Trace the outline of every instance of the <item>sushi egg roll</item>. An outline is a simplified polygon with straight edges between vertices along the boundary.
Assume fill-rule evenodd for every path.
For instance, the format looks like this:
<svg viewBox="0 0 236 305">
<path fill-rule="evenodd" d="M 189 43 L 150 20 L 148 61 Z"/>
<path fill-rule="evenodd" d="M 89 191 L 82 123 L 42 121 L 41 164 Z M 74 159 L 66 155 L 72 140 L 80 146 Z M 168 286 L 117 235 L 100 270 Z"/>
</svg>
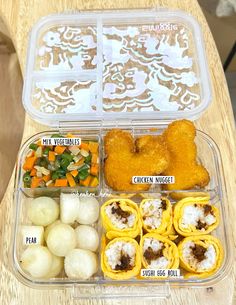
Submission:
<svg viewBox="0 0 236 305">
<path fill-rule="evenodd" d="M 214 230 L 219 224 L 219 212 L 218 208 L 210 204 L 206 198 L 202 197 L 196 198 L 190 197 L 179 201 L 174 208 L 174 214 L 173 221 L 175 229 L 180 235 L 185 236 L 192 236 L 199 235 L 208 234 Z"/>
<path fill-rule="evenodd" d="M 141 260 L 140 249 L 139 245 L 136 240 L 129 237 L 120 237 L 112 240 L 105 246 L 103 245 L 102 249 L 101 258 L 101 267 L 104 275 L 112 279 L 119 280 L 123 280 L 131 278 L 136 276 L 139 274 L 141 267 Z"/>
<path fill-rule="evenodd" d="M 185 277 L 199 277 L 204 278 L 216 272 L 220 267 L 222 263 L 224 255 L 223 249 L 221 244 L 219 240 L 215 237 L 211 235 L 204 235 L 200 236 L 193 236 L 184 238 L 178 245 L 178 249 L 180 258 L 180 266 L 187 271 Z"/>
<path fill-rule="evenodd" d="M 152 269 L 177 269 L 179 266 L 179 256 L 178 249 L 175 243 L 174 243 L 166 237 L 160 235 L 155 233 L 148 233 L 142 237 L 140 243 L 141 252 L 142 258 L 142 263 L 145 268 Z"/>
<path fill-rule="evenodd" d="M 153 199 L 149 198 L 151 199 L 144 199 L 140 204 L 140 212 L 142 223 L 142 225 L 145 231 L 150 232 L 154 232 L 160 234 L 162 234 L 166 236 L 172 233 L 173 233 L 172 222 L 172 207 L 170 201 L 166 198 L 161 198 Z"/>
<path fill-rule="evenodd" d="M 139 235 L 141 231 L 142 225 L 140 218 L 139 211 L 138 207 L 136 203 L 128 199 L 118 199 L 114 198 L 114 199 L 109 200 L 102 205 L 101 210 L 101 214 L 103 226 L 106 232 L 106 236 L 108 239 L 112 239 L 116 237 L 128 236 L 129 237 L 134 238 Z"/>
</svg>

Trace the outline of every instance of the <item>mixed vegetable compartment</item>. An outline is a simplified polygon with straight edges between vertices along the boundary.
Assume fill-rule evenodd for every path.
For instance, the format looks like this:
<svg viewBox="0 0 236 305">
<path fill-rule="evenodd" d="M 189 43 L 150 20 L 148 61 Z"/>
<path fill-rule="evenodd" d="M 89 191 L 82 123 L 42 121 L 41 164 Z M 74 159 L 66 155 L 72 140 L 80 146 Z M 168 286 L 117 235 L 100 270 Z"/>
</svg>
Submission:
<svg viewBox="0 0 236 305">
<path fill-rule="evenodd" d="M 98 175 L 99 169 L 99 146 L 98 142 L 92 141 L 82 141 L 81 145 L 73 146 L 43 146 L 41 139 L 34 143 L 31 143 L 28 147 L 29 150 L 25 158 L 23 166 L 24 173 L 23 178 L 24 188 L 31 188 L 54 187 L 74 187 L 78 186 L 93 187 L 97 187 L 99 183 L 99 179 Z M 60 134 L 53 134 L 50 138 L 65 138 Z M 74 136 L 68 133 L 65 137 L 70 138 Z"/>
</svg>

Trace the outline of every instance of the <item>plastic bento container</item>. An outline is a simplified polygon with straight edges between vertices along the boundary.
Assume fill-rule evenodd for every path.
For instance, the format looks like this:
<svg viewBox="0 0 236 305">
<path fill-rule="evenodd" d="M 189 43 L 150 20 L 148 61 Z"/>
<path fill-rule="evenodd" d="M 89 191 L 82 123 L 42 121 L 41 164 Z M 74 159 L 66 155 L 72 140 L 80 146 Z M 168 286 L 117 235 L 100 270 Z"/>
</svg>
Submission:
<svg viewBox="0 0 236 305">
<path fill-rule="evenodd" d="M 35 120 L 58 129 L 34 135 L 22 147 L 19 154 L 17 165 L 14 200 L 16 209 L 14 221 L 13 252 L 13 268 L 17 277 L 22 283 L 35 288 L 73 288 L 75 298 L 92 298 L 147 297 L 153 298 L 167 297 L 171 288 L 186 287 L 205 287 L 216 283 L 226 276 L 230 268 L 231 258 L 227 224 L 227 197 L 219 150 L 213 140 L 203 132 L 197 131 L 196 143 L 198 148 L 198 160 L 207 167 L 211 178 L 210 183 L 204 188 L 185 191 L 176 189 L 175 193 L 191 193 L 191 196 L 208 196 L 211 204 L 217 206 L 220 212 L 220 224 L 213 234 L 220 239 L 224 249 L 224 259 L 220 268 L 215 274 L 203 279 L 172 278 L 153 280 L 146 279 L 112 280 L 105 277 L 100 266 L 101 246 L 98 251 L 99 267 L 97 273 L 87 280 L 69 279 L 63 271 L 58 277 L 50 279 L 45 278 L 35 279 L 25 272 L 20 265 L 20 257 L 23 249 L 21 231 L 21 225 L 32 225 L 27 214 L 28 201 L 40 196 L 50 196 L 58 201 L 61 193 L 82 192 L 92 192 L 97 199 L 100 205 L 113 197 L 117 198 L 130 197 L 139 205 L 142 199 L 163 195 L 175 203 L 170 192 L 154 188 L 140 194 L 126 192 L 122 194 L 113 191 L 106 185 L 102 170 L 104 157 L 103 140 L 105 133 L 113 128 L 121 128 L 130 132 L 134 138 L 147 134 L 156 135 L 162 132 L 170 121 L 183 118 L 196 119 L 207 108 L 211 100 L 210 84 L 201 31 L 198 24 L 192 16 L 181 11 L 161 10 L 149 10 L 111 11 L 53 15 L 44 18 L 36 24 L 32 30 L 29 46 L 26 72 L 23 95 L 23 102 L 26 110 Z M 84 140 L 96 140 L 99 144 L 99 185 L 93 189 L 84 187 L 68 188 L 46 187 L 34 189 L 25 188 L 23 184 L 23 162 L 29 151 L 29 145 L 58 132 L 62 135 L 69 133 L 80 136 Z M 101 239 L 103 231 L 100 218 L 93 226 L 98 230 Z"/>
</svg>

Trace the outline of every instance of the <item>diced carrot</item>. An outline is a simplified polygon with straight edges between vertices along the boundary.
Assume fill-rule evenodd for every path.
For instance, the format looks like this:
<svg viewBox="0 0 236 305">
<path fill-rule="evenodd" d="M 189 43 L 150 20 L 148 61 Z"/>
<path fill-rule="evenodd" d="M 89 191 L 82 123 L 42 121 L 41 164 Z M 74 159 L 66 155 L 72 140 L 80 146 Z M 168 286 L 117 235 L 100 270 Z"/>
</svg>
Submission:
<svg viewBox="0 0 236 305">
<path fill-rule="evenodd" d="M 96 187 L 97 186 L 99 182 L 98 183 L 98 178 L 96 177 L 92 177 L 91 181 L 90 182 L 90 186 L 92 187 Z"/>
<path fill-rule="evenodd" d="M 37 170 L 34 168 L 33 168 L 30 173 L 30 176 L 36 176 Z"/>
<path fill-rule="evenodd" d="M 66 187 L 68 183 L 67 179 L 56 179 L 55 184 L 54 186 L 57 187 Z"/>
<path fill-rule="evenodd" d="M 74 170 L 70 172 L 73 177 L 76 177 L 78 174 L 78 170 Z"/>
<path fill-rule="evenodd" d="M 49 173 L 48 175 L 44 175 L 42 179 L 46 182 L 47 182 L 51 179 L 51 175 Z"/>
<path fill-rule="evenodd" d="M 90 174 L 88 177 L 83 180 L 80 180 L 80 184 L 83 186 L 88 186 L 90 182 L 91 178 Z"/>
<path fill-rule="evenodd" d="M 37 188 L 42 180 L 42 178 L 36 177 L 36 176 L 32 178 L 31 183 L 31 188 Z"/>
<path fill-rule="evenodd" d="M 98 164 L 95 164 L 93 163 L 90 169 L 90 174 L 94 175 L 92 176 L 97 176 L 98 174 Z"/>
<path fill-rule="evenodd" d="M 93 163 L 97 163 L 98 159 L 98 155 L 96 153 L 92 153 L 92 157 L 91 162 Z"/>
<path fill-rule="evenodd" d="M 79 161 L 74 164 L 74 165 L 78 166 L 84 163 L 84 158 L 81 158 Z"/>
<path fill-rule="evenodd" d="M 35 151 L 32 150 L 31 152 L 27 157 L 27 158 L 35 156 Z"/>
<path fill-rule="evenodd" d="M 82 142 L 80 146 L 79 145 L 80 148 L 85 150 L 88 151 L 89 151 L 89 145 L 87 143 L 83 142 Z"/>
<path fill-rule="evenodd" d="M 75 187 L 76 185 L 76 183 L 73 177 L 69 172 L 68 174 L 67 172 L 66 177 L 70 186 L 71 187 Z"/>
<path fill-rule="evenodd" d="M 89 142 L 89 149 L 91 153 L 97 153 L 98 151 L 98 146 L 99 146 L 98 142 Z"/>
<path fill-rule="evenodd" d="M 67 148 L 64 146 L 56 146 L 54 150 L 55 152 L 56 153 L 60 155 L 61 153 L 62 155 L 65 150 Z"/>
<path fill-rule="evenodd" d="M 27 157 L 23 166 L 23 169 L 27 171 L 28 170 L 29 172 L 29 170 L 31 171 L 34 165 L 37 158 L 38 157 L 33 156 L 31 157 Z"/>
<path fill-rule="evenodd" d="M 48 159 L 49 161 L 54 162 L 55 160 L 55 152 L 51 151 L 49 151 Z"/>
</svg>

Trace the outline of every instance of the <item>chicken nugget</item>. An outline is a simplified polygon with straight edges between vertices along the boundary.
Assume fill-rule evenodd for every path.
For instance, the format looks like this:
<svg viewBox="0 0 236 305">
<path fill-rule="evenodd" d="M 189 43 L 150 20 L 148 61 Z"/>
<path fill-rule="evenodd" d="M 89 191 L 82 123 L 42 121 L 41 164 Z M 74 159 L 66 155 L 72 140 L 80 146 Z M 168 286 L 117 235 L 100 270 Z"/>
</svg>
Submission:
<svg viewBox="0 0 236 305">
<path fill-rule="evenodd" d="M 168 184 L 162 187 L 168 190 L 185 190 L 192 189 L 196 187 L 202 187 L 206 186 L 209 182 L 210 178 L 208 171 L 201 165 L 197 163 L 197 149 L 196 145 L 194 141 L 196 134 L 196 130 L 194 125 L 191 121 L 185 120 L 180 120 L 174 122 L 170 124 L 166 130 L 164 131 L 163 136 L 170 154 L 170 162 L 168 167 L 163 173 L 163 175 L 171 176 L 175 177 L 175 184 Z"/>
<path fill-rule="evenodd" d="M 168 167 L 169 161 L 169 154 L 166 145 L 161 136 L 152 136 L 146 135 L 139 138 L 135 141 L 130 133 L 128 132 L 117 129 L 113 129 L 107 133 L 104 139 L 105 151 L 106 156 L 104 166 L 104 174 L 107 185 L 116 191 L 144 191 L 150 189 L 150 184 L 132 184 L 132 176 L 149 176 L 158 175 Z"/>
</svg>

